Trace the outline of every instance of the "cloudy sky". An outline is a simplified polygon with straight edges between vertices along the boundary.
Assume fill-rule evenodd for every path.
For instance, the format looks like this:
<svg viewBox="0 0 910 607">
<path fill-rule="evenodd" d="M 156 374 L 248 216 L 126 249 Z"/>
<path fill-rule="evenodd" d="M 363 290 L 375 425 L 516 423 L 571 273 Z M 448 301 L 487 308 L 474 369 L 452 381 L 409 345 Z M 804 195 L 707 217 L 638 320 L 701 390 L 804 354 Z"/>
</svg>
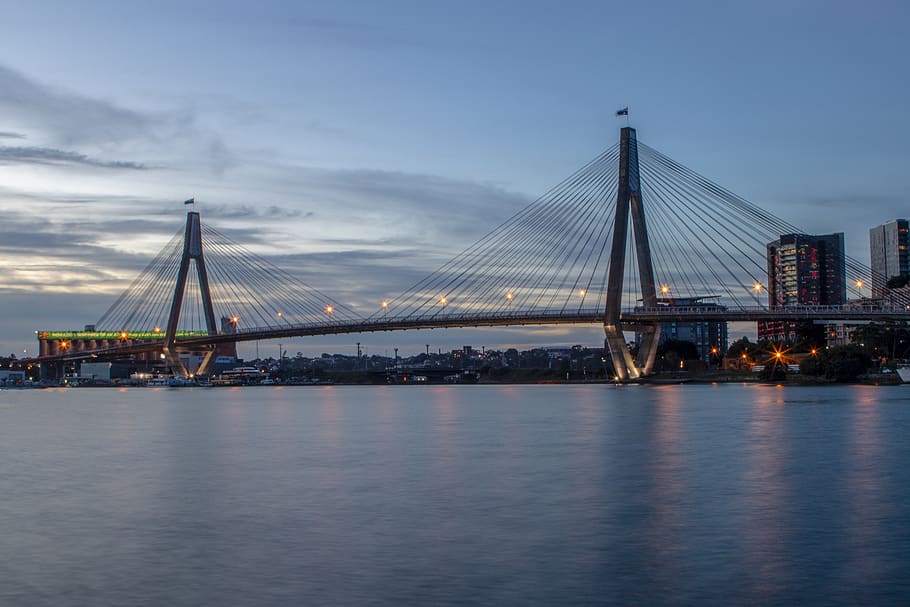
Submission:
<svg viewBox="0 0 910 607">
<path fill-rule="evenodd" d="M 417 2 L 307 2 L 152 1 L 0 2 L 0 352 L 34 351 L 34 330 L 79 328 L 95 321 L 183 223 L 183 200 L 194 195 L 207 222 L 352 305 L 373 309 L 376 300 L 403 289 L 617 140 L 616 109 L 628 105 L 641 140 L 809 232 L 845 231 L 849 254 L 868 260 L 868 228 L 891 218 L 910 216 L 910 41 L 907 3 L 898 1 L 605 2 Z M 601 344 L 602 332 L 596 328 L 430 332 L 304 340 L 284 345 L 291 352 L 351 351 L 360 340 L 376 354 L 400 345 L 403 352 L 471 345 Z"/>
</svg>

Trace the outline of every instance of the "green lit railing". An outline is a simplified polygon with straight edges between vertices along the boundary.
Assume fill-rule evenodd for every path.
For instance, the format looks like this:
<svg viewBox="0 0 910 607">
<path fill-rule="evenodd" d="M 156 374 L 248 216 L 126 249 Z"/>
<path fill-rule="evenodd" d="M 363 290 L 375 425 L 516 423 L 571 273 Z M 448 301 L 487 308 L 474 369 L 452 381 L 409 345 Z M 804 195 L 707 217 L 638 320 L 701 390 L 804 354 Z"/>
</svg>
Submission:
<svg viewBox="0 0 910 607">
<path fill-rule="evenodd" d="M 37 333 L 39 340 L 109 340 L 132 339 L 164 339 L 165 335 L 165 331 L 43 331 Z M 176 331 L 176 337 L 200 337 L 209 335 L 207 331 Z"/>
</svg>

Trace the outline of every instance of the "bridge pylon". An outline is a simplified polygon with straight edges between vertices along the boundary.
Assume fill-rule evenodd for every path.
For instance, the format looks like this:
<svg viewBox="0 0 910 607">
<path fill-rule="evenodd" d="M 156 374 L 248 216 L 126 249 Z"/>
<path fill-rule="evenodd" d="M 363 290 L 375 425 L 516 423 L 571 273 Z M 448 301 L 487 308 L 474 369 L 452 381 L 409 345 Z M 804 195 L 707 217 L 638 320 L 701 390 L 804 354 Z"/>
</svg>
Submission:
<svg viewBox="0 0 910 607">
<path fill-rule="evenodd" d="M 660 334 L 660 323 L 654 323 L 628 327 L 642 332 L 644 336 L 635 362 L 632 357 L 624 337 L 621 313 L 628 225 L 631 216 L 642 301 L 645 308 L 654 308 L 657 304 L 657 299 L 653 268 L 650 252 L 641 189 L 636 131 L 630 127 L 623 127 L 621 131 L 618 188 L 607 285 L 606 307 L 604 316 L 605 348 L 610 354 L 617 378 L 621 380 L 636 379 L 653 371 Z"/>
<path fill-rule="evenodd" d="M 182 255 L 173 298 L 171 305 L 165 337 L 165 343 L 162 349 L 169 366 L 174 374 L 184 377 L 188 374 L 176 350 L 175 340 L 189 272 L 190 260 L 194 261 L 198 279 L 207 331 L 210 336 L 218 334 L 203 252 L 200 213 L 195 211 L 189 211 L 187 216 Z M 207 370 L 214 351 L 209 349 L 199 368 L 198 373 L 203 373 Z"/>
</svg>

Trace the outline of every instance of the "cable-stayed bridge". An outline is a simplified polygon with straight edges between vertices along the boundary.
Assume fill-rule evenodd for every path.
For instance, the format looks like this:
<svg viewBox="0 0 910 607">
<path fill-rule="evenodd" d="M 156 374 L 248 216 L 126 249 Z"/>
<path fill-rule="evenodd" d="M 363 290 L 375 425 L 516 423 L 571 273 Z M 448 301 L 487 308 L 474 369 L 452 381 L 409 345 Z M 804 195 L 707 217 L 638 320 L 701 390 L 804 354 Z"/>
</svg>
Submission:
<svg viewBox="0 0 910 607">
<path fill-rule="evenodd" d="M 910 320 L 910 301 L 873 299 L 868 294 L 885 292 L 884 279 L 856 260 L 843 256 L 830 274 L 839 278 L 823 287 L 847 302 L 839 305 L 781 305 L 781 293 L 795 296 L 801 285 L 782 282 L 768 284 L 767 244 L 786 234 L 803 234 L 800 230 L 639 141 L 634 128 L 621 128 L 620 141 L 401 294 L 367 304 L 344 304 L 203 223 L 199 212 L 188 212 L 187 222 L 88 332 L 39 331 L 40 359 L 49 362 L 91 357 L 108 358 L 143 353 L 164 357 L 175 373 L 187 374 L 177 353 L 186 350 L 212 352 L 218 344 L 288 337 L 437 328 L 564 324 L 602 324 L 617 377 L 627 380 L 651 372 L 663 321 L 830 321 Z M 632 329 L 644 335 L 636 359 L 632 359 L 623 333 Z"/>
</svg>

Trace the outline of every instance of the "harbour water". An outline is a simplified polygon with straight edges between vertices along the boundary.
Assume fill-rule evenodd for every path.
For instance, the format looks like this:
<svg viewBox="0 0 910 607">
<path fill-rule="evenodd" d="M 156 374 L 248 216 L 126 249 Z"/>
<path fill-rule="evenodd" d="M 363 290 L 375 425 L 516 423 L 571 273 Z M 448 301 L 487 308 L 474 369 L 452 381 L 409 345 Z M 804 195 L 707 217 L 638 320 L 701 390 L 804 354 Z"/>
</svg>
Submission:
<svg viewBox="0 0 910 607">
<path fill-rule="evenodd" d="M 0 605 L 193 605 L 910 605 L 910 386 L 783 387 L 748 385 L 648 386 L 429 386 L 0 390 Z"/>
</svg>

